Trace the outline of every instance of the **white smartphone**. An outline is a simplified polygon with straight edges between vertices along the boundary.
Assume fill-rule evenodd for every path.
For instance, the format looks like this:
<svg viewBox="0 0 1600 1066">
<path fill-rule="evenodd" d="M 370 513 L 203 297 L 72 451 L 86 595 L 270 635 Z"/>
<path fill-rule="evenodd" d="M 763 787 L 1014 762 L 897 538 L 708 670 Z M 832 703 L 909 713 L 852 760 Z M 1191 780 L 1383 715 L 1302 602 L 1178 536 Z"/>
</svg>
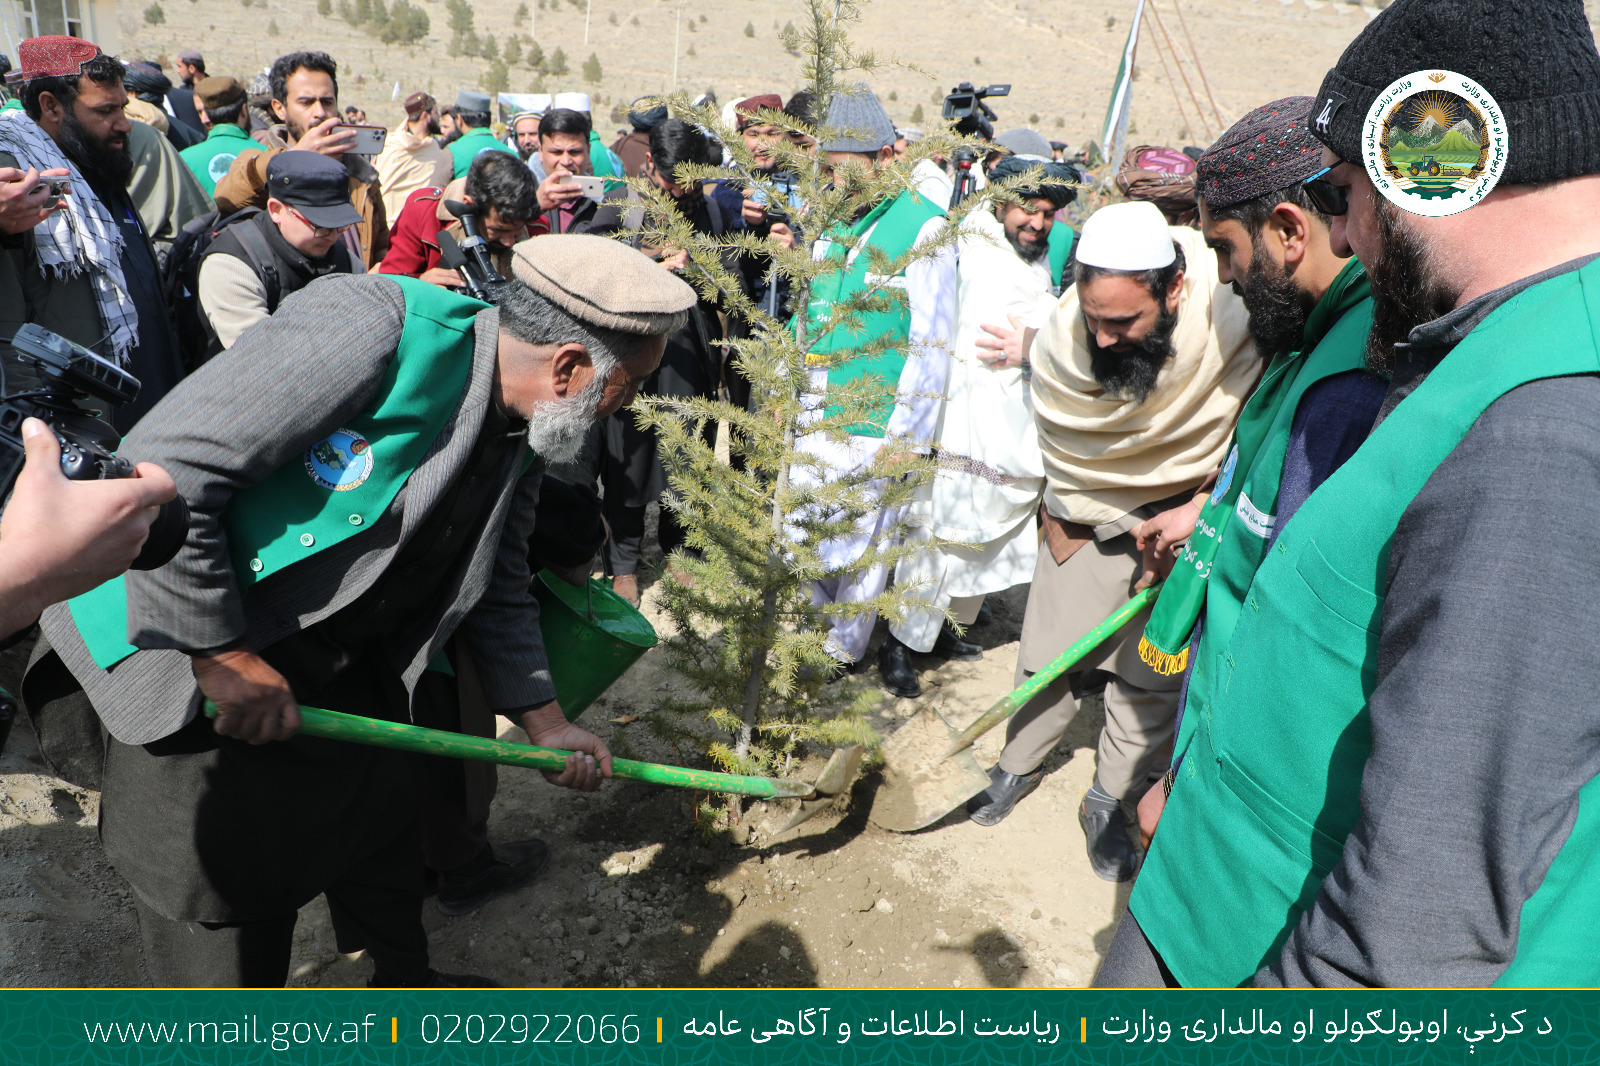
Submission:
<svg viewBox="0 0 1600 1066">
<path fill-rule="evenodd" d="M 604 178 L 585 175 L 568 175 L 565 181 L 559 184 L 577 184 L 582 190 L 583 196 L 596 201 L 603 199 L 606 187 Z"/>
<path fill-rule="evenodd" d="M 373 156 L 381 153 L 386 139 L 386 129 L 379 126 L 343 124 L 335 128 L 335 132 L 355 131 L 356 136 L 353 146 L 348 150 L 355 154 Z"/>
</svg>

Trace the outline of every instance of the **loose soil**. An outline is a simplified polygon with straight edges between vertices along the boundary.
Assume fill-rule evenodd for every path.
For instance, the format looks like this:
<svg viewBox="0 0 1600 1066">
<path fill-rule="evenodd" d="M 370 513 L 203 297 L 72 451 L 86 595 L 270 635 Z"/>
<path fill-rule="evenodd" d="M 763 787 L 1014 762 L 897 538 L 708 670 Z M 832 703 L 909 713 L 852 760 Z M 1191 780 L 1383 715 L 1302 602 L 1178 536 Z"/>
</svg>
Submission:
<svg viewBox="0 0 1600 1066">
<path fill-rule="evenodd" d="M 586 796 L 551 787 L 537 774 L 503 767 L 490 830 L 495 840 L 545 838 L 556 856 L 540 880 L 465 917 L 446 918 L 430 899 L 424 910 L 435 965 L 443 970 L 478 973 L 515 986 L 1032 987 L 1082 986 L 1093 977 L 1129 888 L 1097 880 L 1087 863 L 1075 808 L 1093 778 L 1094 744 L 1104 715 L 1098 697 L 1091 696 L 1052 757 L 1042 786 L 997 827 L 982 829 L 958 811 L 922 831 L 901 835 L 878 830 L 867 819 L 879 775 L 860 778 L 846 804 L 784 835 L 769 835 L 792 811 L 792 803 L 754 804 L 739 828 L 706 842 L 692 824 L 693 795 L 622 781 Z M 19 723 L 0 762 L 0 986 L 136 986 L 146 984 L 130 890 L 107 861 L 95 838 L 99 796 L 46 776 L 27 727 Z M 995 620 L 969 634 L 986 648 L 980 663 L 922 661 L 924 696 L 917 701 L 883 698 L 873 723 L 885 736 L 924 705 L 937 708 L 958 728 L 970 722 L 1010 688 L 1027 589 L 1020 588 L 993 599 Z M 620 726 L 611 720 L 647 709 L 670 682 L 658 653 L 651 652 L 586 713 L 582 722 L 631 756 L 670 762 L 676 756 L 640 722 Z M 318 899 L 300 914 L 291 973 L 294 986 L 340 987 L 364 985 L 372 963 L 337 955 L 325 905 Z M 992 766 L 1003 740 L 998 729 L 976 745 L 979 765 Z M 0 664 L 0 681 L 11 684 L 20 665 L 14 652 Z M 823 762 L 816 754 L 790 776 L 813 777 Z M 661 625 L 654 587 L 646 591 L 645 610 Z M 871 668 L 846 683 L 874 686 Z"/>
</svg>

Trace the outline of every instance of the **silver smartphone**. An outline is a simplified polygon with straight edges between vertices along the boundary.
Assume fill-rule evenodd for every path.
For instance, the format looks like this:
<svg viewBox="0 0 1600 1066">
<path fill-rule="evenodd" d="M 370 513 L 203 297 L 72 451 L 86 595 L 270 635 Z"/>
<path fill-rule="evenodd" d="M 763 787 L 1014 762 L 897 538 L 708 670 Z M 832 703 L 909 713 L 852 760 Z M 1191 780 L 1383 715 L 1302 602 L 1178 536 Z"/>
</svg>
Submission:
<svg viewBox="0 0 1600 1066">
<path fill-rule="evenodd" d="M 355 131 L 357 137 L 349 151 L 355 154 L 373 156 L 381 153 L 386 139 L 386 128 L 378 126 L 342 124 L 334 128 L 336 132 Z"/>
<path fill-rule="evenodd" d="M 581 188 L 583 196 L 596 201 L 603 199 L 606 187 L 605 179 L 600 177 L 584 175 L 568 175 L 565 181 L 559 184 L 576 184 Z"/>
</svg>

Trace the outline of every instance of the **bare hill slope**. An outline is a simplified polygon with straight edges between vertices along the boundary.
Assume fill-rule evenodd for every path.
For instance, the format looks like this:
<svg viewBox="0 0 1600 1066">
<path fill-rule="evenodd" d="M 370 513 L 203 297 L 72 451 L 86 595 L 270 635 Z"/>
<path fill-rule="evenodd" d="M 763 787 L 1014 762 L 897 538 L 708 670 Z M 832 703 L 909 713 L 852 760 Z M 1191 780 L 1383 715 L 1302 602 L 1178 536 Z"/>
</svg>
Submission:
<svg viewBox="0 0 1600 1066">
<path fill-rule="evenodd" d="M 1053 138 L 1076 143 L 1097 134 L 1134 4 L 1127 0 L 879 0 L 867 5 L 857 36 L 862 44 L 921 68 L 937 81 L 908 70 L 884 71 L 871 80 L 899 123 L 911 123 L 919 105 L 928 123 L 937 118 L 937 102 L 957 81 L 1012 83 L 1014 95 L 996 104 L 1002 128 L 1031 123 Z M 503 45 L 515 35 L 523 52 L 536 39 L 547 58 L 562 49 L 571 73 L 546 78 L 519 62 L 508 69 L 512 91 L 585 89 L 598 99 L 597 114 L 639 95 L 672 89 L 676 50 L 678 89 L 714 89 L 723 102 L 766 90 L 787 93 L 798 85 L 798 61 L 781 47 L 779 29 L 800 12 L 793 0 L 592 0 L 586 45 L 583 0 L 529 0 L 530 20 L 514 26 L 517 0 L 475 0 L 475 30 Z M 1142 41 L 1135 89 L 1133 131 L 1140 141 L 1206 143 L 1247 109 L 1281 96 L 1315 92 L 1324 72 L 1377 8 L 1343 0 L 1181 0 L 1182 22 L 1174 0 L 1153 0 Z M 284 52 L 300 48 L 326 48 L 341 62 L 342 100 L 363 105 L 374 123 L 393 124 L 402 114 L 391 96 L 398 81 L 400 98 L 421 87 L 447 101 L 461 87 L 478 87 L 490 65 L 485 59 L 451 55 L 445 0 L 415 0 L 430 20 L 430 35 L 414 46 L 387 45 L 337 15 L 320 15 L 316 0 L 160 0 L 166 22 L 147 25 L 143 0 L 119 4 L 124 52 L 128 57 L 169 59 L 183 46 L 201 47 L 212 72 L 250 75 Z M 1204 66 L 1215 110 L 1194 66 L 1174 69 L 1168 39 L 1186 57 L 1190 36 Z M 601 65 L 599 84 L 585 82 L 582 65 L 592 52 Z M 1198 118 L 1189 90 L 1203 105 Z"/>
</svg>

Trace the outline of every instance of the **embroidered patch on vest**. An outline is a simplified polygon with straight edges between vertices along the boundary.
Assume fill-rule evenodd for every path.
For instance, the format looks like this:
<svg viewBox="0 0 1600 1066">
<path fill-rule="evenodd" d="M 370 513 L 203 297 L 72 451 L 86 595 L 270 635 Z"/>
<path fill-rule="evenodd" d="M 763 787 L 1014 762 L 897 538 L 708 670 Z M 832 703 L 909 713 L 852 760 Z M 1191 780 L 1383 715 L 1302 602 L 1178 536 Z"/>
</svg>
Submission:
<svg viewBox="0 0 1600 1066">
<path fill-rule="evenodd" d="M 304 464 L 308 475 L 322 488 L 341 492 L 356 489 L 367 480 L 375 467 L 369 441 L 358 432 L 341 428 L 310 447 L 304 454 Z"/>
<path fill-rule="evenodd" d="M 1215 506 L 1221 501 L 1228 491 L 1235 472 L 1238 459 L 1238 447 L 1236 442 L 1231 450 L 1219 475 L 1210 500 L 1211 505 Z"/>
<path fill-rule="evenodd" d="M 1482 201 L 1495 187 L 1509 160 L 1508 128 L 1502 111 L 1490 93 L 1474 80 L 1450 71 L 1425 69 L 1397 80 L 1376 98 L 1366 118 L 1361 141 L 1363 159 L 1372 183 L 1388 200 L 1408 212 L 1425 217 L 1442 217 L 1459 213 Z"/>
</svg>

